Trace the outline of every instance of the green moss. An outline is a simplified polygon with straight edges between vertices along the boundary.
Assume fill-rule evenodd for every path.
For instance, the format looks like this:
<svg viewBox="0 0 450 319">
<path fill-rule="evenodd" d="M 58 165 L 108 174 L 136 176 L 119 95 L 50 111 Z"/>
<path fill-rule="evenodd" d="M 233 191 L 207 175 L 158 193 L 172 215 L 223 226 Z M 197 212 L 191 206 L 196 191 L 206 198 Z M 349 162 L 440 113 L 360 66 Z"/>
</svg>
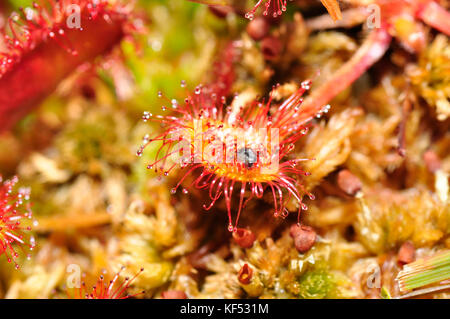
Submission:
<svg viewBox="0 0 450 319">
<path fill-rule="evenodd" d="M 13 8 L 17 9 L 21 7 L 28 7 L 32 6 L 33 1 L 31 0 L 9 0 L 8 2 L 10 3 Z"/>
<path fill-rule="evenodd" d="M 322 299 L 331 298 L 335 297 L 335 287 L 336 287 L 333 275 L 327 271 L 323 270 L 314 270 L 307 273 L 300 278 L 299 282 L 300 290 L 299 297 L 305 299 Z"/>
<path fill-rule="evenodd" d="M 121 166 L 130 164 L 135 158 L 129 143 L 130 126 L 124 114 L 117 113 L 113 114 L 109 113 L 109 110 L 98 110 L 92 109 L 82 118 L 75 122 L 69 124 L 56 140 L 56 146 L 60 153 L 62 166 L 76 172 L 82 171 L 86 171 L 96 163 Z"/>
</svg>

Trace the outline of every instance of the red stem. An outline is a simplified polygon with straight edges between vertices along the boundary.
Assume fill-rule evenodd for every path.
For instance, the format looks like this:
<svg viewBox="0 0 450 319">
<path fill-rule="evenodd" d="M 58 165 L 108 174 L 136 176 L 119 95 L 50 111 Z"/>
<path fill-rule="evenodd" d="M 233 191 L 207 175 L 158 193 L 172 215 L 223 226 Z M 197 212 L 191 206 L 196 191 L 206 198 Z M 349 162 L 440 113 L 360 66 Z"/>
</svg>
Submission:
<svg viewBox="0 0 450 319">
<path fill-rule="evenodd" d="M 420 6 L 416 13 L 417 17 L 422 20 L 427 24 L 449 36 L 450 36 L 450 13 L 442 7 L 437 3 L 433 1 L 429 1 Z"/>
<path fill-rule="evenodd" d="M 322 109 L 326 105 L 341 92 L 348 87 L 374 64 L 383 56 L 388 49 L 391 41 L 391 37 L 388 33 L 385 27 L 381 27 L 372 31 L 363 44 L 348 62 L 347 62 L 325 83 L 320 87 L 313 91 L 303 103 L 301 115 L 306 120 L 318 114 Z M 297 118 L 300 122 L 302 120 Z"/>
</svg>

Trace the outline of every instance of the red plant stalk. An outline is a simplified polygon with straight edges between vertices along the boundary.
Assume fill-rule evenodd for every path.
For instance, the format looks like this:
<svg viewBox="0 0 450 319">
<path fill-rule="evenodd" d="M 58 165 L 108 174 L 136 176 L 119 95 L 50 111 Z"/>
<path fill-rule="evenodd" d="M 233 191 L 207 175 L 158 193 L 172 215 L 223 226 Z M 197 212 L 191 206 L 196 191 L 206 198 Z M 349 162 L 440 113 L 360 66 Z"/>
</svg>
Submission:
<svg viewBox="0 0 450 319">
<path fill-rule="evenodd" d="M 342 14 L 340 9 L 339 4 L 337 0 L 321 0 L 322 4 L 325 6 L 331 17 L 334 21 L 343 19 L 342 18 Z"/>
<path fill-rule="evenodd" d="M 17 176 L 11 179 L 3 182 L 0 175 L 0 255 L 5 255 L 8 262 L 14 262 L 16 270 L 20 267 L 17 262 L 19 255 L 18 249 L 27 255 L 28 259 L 30 256 L 28 250 L 32 250 L 35 246 L 35 238 L 29 234 L 33 224 L 31 207 L 29 202 L 29 189 L 20 188 L 17 192 L 13 190 L 18 180 Z"/>
<path fill-rule="evenodd" d="M 450 13 L 433 1 L 427 0 L 420 0 L 411 3 L 403 0 L 390 1 L 380 0 L 376 2 L 381 5 L 381 24 L 379 28 L 375 28 L 369 35 L 353 57 L 347 62 L 326 82 L 314 91 L 305 101 L 303 105 L 303 111 L 305 115 L 311 116 L 349 86 L 365 72 L 383 56 L 390 46 L 391 40 L 390 30 L 392 21 L 403 14 L 410 15 L 420 19 L 431 26 L 444 33 L 450 36 Z"/>
<path fill-rule="evenodd" d="M 33 17 L 29 17 L 32 9 L 23 10 L 23 17 L 13 16 L 9 19 L 10 36 L 4 34 L 4 41 L 7 46 L 7 52 L 0 53 L 0 131 L 10 128 L 15 122 L 25 115 L 57 87 L 60 82 L 80 65 L 110 51 L 121 39 L 124 35 L 124 26 L 127 16 L 115 5 L 110 5 L 104 0 L 97 1 L 89 0 L 65 0 L 57 2 L 50 0 L 51 9 L 34 4 Z M 69 5 L 79 5 L 81 30 L 68 24 L 67 20 L 72 12 L 68 12 Z"/>
<path fill-rule="evenodd" d="M 441 6 L 434 0 L 376 0 L 375 3 L 379 5 L 381 10 L 381 19 L 389 26 L 396 18 L 404 16 L 405 17 L 410 16 L 412 19 L 421 20 L 426 24 L 450 36 L 450 12 Z"/>
<path fill-rule="evenodd" d="M 444 33 L 448 36 L 450 36 L 450 13 L 434 1 L 427 1 L 418 7 L 416 11 L 416 16 L 424 22 L 430 26 Z"/>
<path fill-rule="evenodd" d="M 317 113 L 318 110 L 328 103 L 341 92 L 351 85 L 357 79 L 382 57 L 388 49 L 391 42 L 391 37 L 385 28 L 380 28 L 372 31 L 361 46 L 348 62 L 347 62 L 322 85 L 313 91 L 304 102 L 302 106 L 303 114 L 310 117 Z"/>
<path fill-rule="evenodd" d="M 108 282 L 105 279 L 103 275 L 100 276 L 96 283 L 92 288 L 90 292 L 87 288 L 85 282 L 81 283 L 80 288 L 74 288 L 74 294 L 70 294 L 68 288 L 66 291 L 68 298 L 73 299 L 126 299 L 134 297 L 141 294 L 146 293 L 143 291 L 131 295 L 127 293 L 127 289 L 131 286 L 132 282 L 145 270 L 143 268 L 131 278 L 126 277 L 123 282 L 119 282 L 120 273 L 126 268 L 121 266 L 121 269 L 114 275 L 113 279 Z"/>
</svg>

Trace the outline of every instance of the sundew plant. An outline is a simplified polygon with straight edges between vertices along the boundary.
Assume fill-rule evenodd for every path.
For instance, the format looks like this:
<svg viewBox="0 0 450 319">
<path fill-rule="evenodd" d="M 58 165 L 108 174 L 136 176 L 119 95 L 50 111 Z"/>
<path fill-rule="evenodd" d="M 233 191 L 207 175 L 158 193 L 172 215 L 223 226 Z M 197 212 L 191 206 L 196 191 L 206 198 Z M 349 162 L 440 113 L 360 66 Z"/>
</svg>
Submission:
<svg viewBox="0 0 450 319">
<path fill-rule="evenodd" d="M 312 1 L 290 0 L 9 0 L 0 2 L 0 299 L 402 299 L 419 298 L 448 299 L 450 295 L 450 204 L 449 193 L 450 151 L 450 3 L 444 0 L 334 0 Z"/>
</svg>

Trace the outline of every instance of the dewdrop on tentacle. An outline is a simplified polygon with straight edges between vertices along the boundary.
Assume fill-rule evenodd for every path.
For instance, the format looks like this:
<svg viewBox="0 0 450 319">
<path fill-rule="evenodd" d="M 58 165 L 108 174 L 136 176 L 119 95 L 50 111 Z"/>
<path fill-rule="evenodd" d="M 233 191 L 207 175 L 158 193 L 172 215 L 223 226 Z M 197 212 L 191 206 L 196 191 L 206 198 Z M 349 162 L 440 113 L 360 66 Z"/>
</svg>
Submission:
<svg viewBox="0 0 450 319">
<path fill-rule="evenodd" d="M 255 14 L 259 7 L 260 7 L 263 3 L 265 8 L 263 14 L 265 16 L 269 15 L 275 18 L 281 15 L 282 15 L 282 13 L 286 11 L 287 7 L 287 0 L 258 0 L 256 4 L 254 5 L 253 9 L 245 14 L 246 19 L 252 20 L 253 19 Z"/>
<path fill-rule="evenodd" d="M 25 254 L 28 260 L 30 257 L 30 252 L 36 245 L 35 238 L 30 234 L 32 226 L 36 226 L 37 222 L 33 220 L 33 216 L 30 203 L 29 204 L 30 192 L 28 188 L 21 188 L 15 191 L 15 186 L 18 182 L 18 178 L 14 177 L 10 180 L 3 181 L 0 175 L 0 256 L 4 254 L 9 262 L 14 262 L 16 270 L 20 267 L 17 260 L 21 253 Z"/>
<path fill-rule="evenodd" d="M 84 282 L 83 282 L 79 288 L 73 288 L 74 291 L 72 295 L 69 288 L 66 290 L 67 296 L 71 299 L 125 299 L 132 298 L 142 294 L 146 292 L 142 291 L 131 295 L 127 293 L 127 289 L 130 287 L 133 282 L 144 270 L 142 267 L 132 278 L 126 277 L 121 283 L 119 279 L 121 273 L 125 268 L 123 265 L 120 270 L 114 276 L 109 282 L 105 280 L 105 276 L 101 274 L 95 285 L 89 290 Z"/>
<path fill-rule="evenodd" d="M 264 7 L 263 16 L 270 16 L 274 18 L 281 16 L 287 9 L 287 0 L 257 0 L 257 1 L 252 10 L 251 10 L 245 14 L 245 17 L 250 20 L 254 19 L 255 14 L 259 7 L 261 7 L 264 3 Z M 322 3 L 328 11 L 333 20 L 337 20 L 342 19 L 342 15 L 340 10 L 338 0 L 321 0 Z"/>
<path fill-rule="evenodd" d="M 254 198 L 262 198 L 265 190 L 269 190 L 274 203 L 274 216 L 286 217 L 288 212 L 284 205 L 292 197 L 299 203 L 298 214 L 307 208 L 303 202 L 301 192 L 314 199 L 313 195 L 308 193 L 301 184 L 301 177 L 310 175 L 298 167 L 298 163 L 307 159 L 287 159 L 288 154 L 293 150 L 295 143 L 309 130 L 308 121 L 328 111 L 329 105 L 317 111 L 303 109 L 301 105 L 303 95 L 310 85 L 311 81 L 305 81 L 296 92 L 275 108 L 273 106 L 273 90 L 267 101 L 254 101 L 243 107 L 228 106 L 225 96 L 218 95 L 211 85 L 197 86 L 192 94 L 188 94 L 187 98 L 167 115 L 154 115 L 146 112 L 142 118 L 146 121 L 153 121 L 161 123 L 164 131 L 159 135 L 150 139 L 146 136 L 138 151 L 140 156 L 147 145 L 156 141 L 162 144 L 156 153 L 154 161 L 146 167 L 166 176 L 177 166 L 184 171 L 180 180 L 170 191 L 173 195 L 189 175 L 196 174 L 190 186 L 205 190 L 211 202 L 202 206 L 206 210 L 210 210 L 220 198 L 224 198 L 227 210 L 229 231 L 236 231 L 241 213 L 248 201 Z M 232 196 L 238 192 L 238 206 L 232 209 Z M 231 212 L 237 210 L 234 224 Z"/>
<path fill-rule="evenodd" d="M 275 18 L 280 16 L 287 10 L 287 6 L 288 0 L 254 0 L 255 4 L 251 10 L 245 14 L 245 17 L 250 20 L 254 19 L 256 11 L 260 8 L 264 8 L 263 15 L 268 16 Z M 342 19 L 342 14 L 337 0 L 321 0 L 321 4 L 325 7 L 334 21 Z M 226 1 L 204 0 L 189 0 L 189 1 L 202 3 L 215 6 L 220 5 L 228 5 Z"/>
</svg>

